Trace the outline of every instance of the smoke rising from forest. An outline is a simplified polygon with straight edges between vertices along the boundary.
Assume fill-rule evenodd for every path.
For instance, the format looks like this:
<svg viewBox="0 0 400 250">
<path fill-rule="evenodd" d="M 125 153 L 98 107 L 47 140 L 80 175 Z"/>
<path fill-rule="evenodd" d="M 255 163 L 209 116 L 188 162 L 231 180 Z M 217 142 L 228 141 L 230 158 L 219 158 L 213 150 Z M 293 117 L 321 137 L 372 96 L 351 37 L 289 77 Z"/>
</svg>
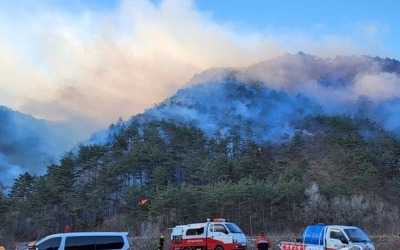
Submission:
<svg viewBox="0 0 400 250">
<path fill-rule="evenodd" d="M 169 98 L 144 112 L 146 118 L 174 120 L 182 122 L 195 123 L 205 131 L 207 135 L 212 135 L 216 130 L 220 130 L 222 134 L 227 133 L 232 125 L 242 125 L 245 121 L 252 126 L 253 135 L 246 135 L 246 131 L 239 132 L 245 136 L 251 136 L 261 142 L 265 140 L 278 141 L 287 136 L 291 136 L 294 132 L 291 122 L 295 119 L 300 119 L 306 115 L 327 114 L 331 115 L 340 114 L 367 117 L 375 121 L 381 126 L 400 135 L 400 119 L 397 114 L 400 107 L 399 79 L 400 63 L 395 60 L 367 57 L 337 57 L 333 59 L 324 59 L 302 53 L 289 54 L 241 69 L 223 68 L 216 68 L 210 69 L 194 76 L 187 87 L 180 90 Z M 19 138 L 22 145 L 27 144 L 29 148 L 37 151 L 19 150 L 25 154 L 32 153 L 25 159 L 35 159 L 35 155 L 49 156 L 55 147 L 65 145 L 58 140 L 51 145 L 41 137 L 35 138 L 38 145 L 48 144 L 40 150 L 26 143 L 33 139 L 27 136 Z M 4 161 L 11 158 L 8 154 L 2 157 L 2 172 L 15 175 L 15 170 L 35 172 L 34 164 L 20 161 Z M 111 132 L 106 129 L 92 137 L 92 143 L 105 142 L 108 134 L 112 134 L 118 131 L 115 127 Z M 67 136 L 71 139 L 70 134 L 65 132 L 67 126 L 63 126 L 64 132 L 60 137 Z M 24 127 L 23 119 L 20 119 L 19 126 Z M 9 134 L 18 135 L 10 130 Z M 76 129 L 68 128 L 71 132 Z M 45 130 L 40 128 L 35 131 Z"/>
<path fill-rule="evenodd" d="M 255 131 L 255 137 L 264 140 L 273 140 L 283 133 L 294 134 L 290 124 L 293 119 L 315 114 L 346 115 L 371 119 L 384 128 L 400 135 L 399 119 L 397 114 L 400 101 L 400 63 L 395 60 L 367 57 L 339 57 L 324 59 L 302 53 L 286 55 L 241 69 L 217 68 L 208 70 L 193 77 L 191 83 L 203 83 L 207 84 L 180 91 L 168 101 L 159 106 L 156 110 L 149 110 L 148 114 L 166 119 L 173 117 L 186 122 L 197 121 L 203 129 L 212 131 L 218 127 L 217 122 L 228 124 L 240 124 L 239 119 L 249 119 Z M 225 84 L 233 82 L 244 83 L 243 87 Z M 206 83 L 220 83 L 216 85 Z"/>
<path fill-rule="evenodd" d="M 69 4 L 56 1 L 39 1 L 30 2 L 24 1 L 11 1 L 4 3 L 0 12 L 0 44 L 3 49 L 0 58 L 0 72 L 8 72 L 0 75 L 0 92 L 1 104 L 36 117 L 50 120 L 80 122 L 83 118 L 86 122 L 79 128 L 88 135 L 94 131 L 103 128 L 120 117 L 126 119 L 163 100 L 185 85 L 193 75 L 211 67 L 244 67 L 268 59 L 274 58 L 287 52 L 295 53 L 301 50 L 320 56 L 335 56 L 339 54 L 360 54 L 368 52 L 367 44 L 360 45 L 350 38 L 341 38 L 330 34 L 320 35 L 318 39 L 312 38 L 300 32 L 268 30 L 264 33 L 240 30 L 231 24 L 214 21 L 212 14 L 198 10 L 194 2 L 189 0 L 177 1 L 112 1 L 112 7 L 107 9 L 97 8 L 92 9 L 83 2 L 73 1 Z"/>
<path fill-rule="evenodd" d="M 43 174 L 48 166 L 53 163 L 57 163 L 62 155 L 74 146 L 77 138 L 72 136 L 72 131 L 77 129 L 67 124 L 55 123 L 44 120 L 39 120 L 29 115 L 14 111 L 4 106 L 0 106 L 0 175 L 0 186 L 3 185 L 7 188 L 11 186 L 14 180 L 20 174 L 26 172 L 35 175 Z"/>
<path fill-rule="evenodd" d="M 400 119 L 398 115 L 399 77 L 398 71 L 379 71 L 379 65 L 366 66 L 366 57 L 346 57 L 335 59 L 336 55 L 359 55 L 380 49 L 371 50 L 368 43 L 360 45 L 355 39 L 327 34 L 314 38 L 300 32 L 269 30 L 262 33 L 238 30 L 230 24 L 214 21 L 212 14 L 199 11 L 193 1 L 145 1 L 114 1 L 115 5 L 112 9 L 92 10 L 81 1 L 79 7 L 62 8 L 61 3 L 56 1 L 16 1 L 4 2 L 0 11 L 0 73 L 0 104 L 36 117 L 64 123 L 66 131 L 56 138 L 71 139 L 68 143 L 58 140 L 35 152 L 31 152 L 30 156 L 41 154 L 49 156 L 85 139 L 93 132 L 105 128 L 120 117 L 126 119 L 159 103 L 190 83 L 206 82 L 218 78 L 223 80 L 227 77 L 217 67 L 231 67 L 239 72 L 235 77 L 246 82 L 260 81 L 268 87 L 279 91 L 300 92 L 306 94 L 331 112 L 356 111 L 361 100 L 365 107 L 375 111 L 370 113 L 383 121 L 387 128 L 396 129 Z M 2 177 L 25 171 L 40 172 L 31 166 L 44 165 L 11 161 L 9 152 L 1 152 Z M 187 109 L 183 113 L 188 117 L 198 118 L 208 130 L 216 129 L 216 125 L 195 110 Z M 247 114 L 245 103 L 235 102 L 236 113 L 258 118 L 261 123 L 269 120 L 261 113 Z M 283 120 L 291 114 L 293 106 L 280 106 L 274 112 L 282 123 L 278 127 L 288 128 Z M 322 57 L 317 58 L 294 56 L 299 50 Z M 26 137 L 17 138 L 18 133 L 10 131 L 10 136 L 28 142 Z M 183 111 L 177 107 L 172 107 L 171 114 Z M 201 71 L 216 67 L 205 72 Z"/>
</svg>

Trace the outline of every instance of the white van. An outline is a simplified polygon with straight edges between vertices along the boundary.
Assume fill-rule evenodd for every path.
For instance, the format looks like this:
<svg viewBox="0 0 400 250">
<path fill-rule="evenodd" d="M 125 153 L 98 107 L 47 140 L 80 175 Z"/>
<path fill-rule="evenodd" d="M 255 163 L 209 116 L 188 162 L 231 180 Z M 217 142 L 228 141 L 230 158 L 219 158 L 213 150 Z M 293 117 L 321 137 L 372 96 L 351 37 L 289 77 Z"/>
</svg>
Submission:
<svg viewBox="0 0 400 250">
<path fill-rule="evenodd" d="M 229 250 L 245 250 L 247 246 L 247 240 L 245 235 L 241 229 L 235 224 L 231 222 L 228 222 L 224 219 L 216 218 L 211 221 L 208 221 L 204 223 L 196 223 L 184 225 L 178 225 L 173 228 L 172 229 L 170 244 L 170 248 L 173 250 L 196 250 L 200 249 Z"/>
<path fill-rule="evenodd" d="M 39 250 L 131 250 L 130 243 L 127 232 L 74 232 L 72 233 L 63 233 L 55 234 L 47 236 L 40 240 L 36 242 L 36 249 Z"/>
</svg>

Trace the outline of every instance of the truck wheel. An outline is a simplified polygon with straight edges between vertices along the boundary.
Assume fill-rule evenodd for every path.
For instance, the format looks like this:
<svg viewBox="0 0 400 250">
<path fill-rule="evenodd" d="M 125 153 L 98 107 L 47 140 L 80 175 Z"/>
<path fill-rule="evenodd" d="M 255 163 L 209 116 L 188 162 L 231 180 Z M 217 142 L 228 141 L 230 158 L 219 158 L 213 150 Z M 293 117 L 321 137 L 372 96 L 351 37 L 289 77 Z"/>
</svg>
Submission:
<svg viewBox="0 0 400 250">
<path fill-rule="evenodd" d="M 223 250 L 225 249 L 221 246 L 217 246 L 214 250 Z"/>
</svg>

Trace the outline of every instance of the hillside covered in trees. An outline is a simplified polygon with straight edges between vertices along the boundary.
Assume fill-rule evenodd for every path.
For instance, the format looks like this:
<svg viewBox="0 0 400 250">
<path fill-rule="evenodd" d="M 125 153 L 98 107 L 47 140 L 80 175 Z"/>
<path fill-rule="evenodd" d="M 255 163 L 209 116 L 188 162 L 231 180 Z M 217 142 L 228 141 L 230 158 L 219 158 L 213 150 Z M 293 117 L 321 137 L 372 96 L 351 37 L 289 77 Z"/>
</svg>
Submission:
<svg viewBox="0 0 400 250">
<path fill-rule="evenodd" d="M 237 222 L 249 234 L 266 229 L 270 231 L 298 230 L 307 223 L 318 222 L 356 224 L 374 232 L 395 231 L 399 224 L 399 203 L 400 179 L 399 158 L 400 142 L 389 133 L 368 120 L 341 116 L 324 116 L 320 115 L 296 121 L 297 134 L 279 145 L 269 142 L 261 144 L 251 140 L 243 140 L 232 130 L 226 138 L 216 135 L 209 139 L 196 127 L 168 122 L 148 122 L 145 127 L 134 123 L 122 128 L 110 143 L 103 145 L 83 145 L 75 152 L 68 152 L 62 158 L 60 164 L 48 166 L 46 175 L 36 176 L 26 173 L 19 176 L 8 195 L 1 198 L 1 235 L 12 235 L 17 239 L 30 239 L 50 233 L 62 231 L 65 225 L 72 225 L 75 230 L 98 230 L 103 229 L 126 230 L 139 235 L 147 223 L 156 223 L 157 230 L 163 230 L 176 224 L 203 220 L 208 217 L 221 216 Z"/>
<path fill-rule="evenodd" d="M 336 102 L 327 106 L 306 93 L 294 93 L 265 86 L 259 79 L 244 80 L 244 72 L 257 71 L 250 67 L 244 71 L 226 71 L 220 81 L 208 71 L 202 79 L 208 83 L 191 86 L 145 112 L 125 121 L 120 120 L 108 128 L 93 135 L 92 139 L 65 153 L 58 163 L 50 164 L 45 174 L 40 176 L 27 172 L 17 178 L 9 192 L 0 195 L 0 239 L 10 242 L 39 238 L 50 233 L 62 231 L 67 224 L 75 230 L 122 230 L 138 236 L 144 235 L 150 231 L 156 235 L 177 224 L 203 221 L 211 217 L 223 217 L 236 222 L 248 234 L 254 234 L 264 229 L 270 232 L 299 231 L 307 224 L 315 222 L 355 224 L 372 233 L 396 233 L 400 225 L 400 145 L 398 125 L 388 106 L 395 109 L 398 99 L 376 104 L 365 95 L 347 112 L 329 107 L 339 107 Z M 319 86 L 336 91 L 352 83 L 351 76 L 329 78 L 324 71 L 325 78 L 317 77 Z M 309 63 L 311 58 L 299 54 L 300 59 Z M 384 63 L 390 74 L 399 74 Z M 382 119 L 378 110 L 386 110 Z"/>
</svg>

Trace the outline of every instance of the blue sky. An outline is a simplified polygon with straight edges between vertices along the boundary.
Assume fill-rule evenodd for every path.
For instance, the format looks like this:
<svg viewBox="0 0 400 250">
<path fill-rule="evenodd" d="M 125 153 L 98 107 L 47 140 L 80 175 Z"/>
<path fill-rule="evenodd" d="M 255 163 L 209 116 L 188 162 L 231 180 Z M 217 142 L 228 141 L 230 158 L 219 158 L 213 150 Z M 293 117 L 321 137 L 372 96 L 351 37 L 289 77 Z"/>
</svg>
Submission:
<svg viewBox="0 0 400 250">
<path fill-rule="evenodd" d="M 126 119 L 135 114 L 139 113 L 170 96 L 189 82 L 193 75 L 213 67 L 244 67 L 288 53 L 303 52 L 324 58 L 339 55 L 368 55 L 400 59 L 399 17 L 400 1 L 378 0 L 324 0 L 292 0 L 280 1 L 258 0 L 54 0 L 4 0 L 0 9 L 0 104 L 39 118 L 82 123 L 82 129 L 89 132 L 106 127 L 120 117 Z"/>
<path fill-rule="evenodd" d="M 397 13 L 398 2 L 391 0 L 373 0 L 369 1 L 353 0 L 348 1 L 344 0 L 328 0 L 324 1 L 314 0 L 305 0 L 301 1 L 289 0 L 285 1 L 255 0 L 235 0 L 221 1 L 197 0 L 196 3 L 200 10 L 212 11 L 215 18 L 220 21 L 231 20 L 261 29 L 267 24 L 271 24 L 282 27 L 295 27 L 304 29 L 317 23 L 324 23 L 334 28 L 345 29 L 348 24 L 357 23 L 387 23 L 395 26 L 398 20 Z"/>
<path fill-rule="evenodd" d="M 334 36 L 347 38 L 360 43 L 360 47 L 367 39 L 371 48 L 366 48 L 364 53 L 376 56 L 389 57 L 399 59 L 400 55 L 400 32 L 399 23 L 400 19 L 398 12 L 400 5 L 400 1 L 386 0 L 373 0 L 369 1 L 353 0 L 329 0 L 325 1 L 313 0 L 296 1 L 296 0 L 281 1 L 259 0 L 235 0 L 225 1 L 197 0 L 196 3 L 200 11 L 208 11 L 212 13 L 212 18 L 217 22 L 229 22 L 238 30 L 266 33 L 297 32 L 318 39 L 324 36 Z"/>
</svg>

